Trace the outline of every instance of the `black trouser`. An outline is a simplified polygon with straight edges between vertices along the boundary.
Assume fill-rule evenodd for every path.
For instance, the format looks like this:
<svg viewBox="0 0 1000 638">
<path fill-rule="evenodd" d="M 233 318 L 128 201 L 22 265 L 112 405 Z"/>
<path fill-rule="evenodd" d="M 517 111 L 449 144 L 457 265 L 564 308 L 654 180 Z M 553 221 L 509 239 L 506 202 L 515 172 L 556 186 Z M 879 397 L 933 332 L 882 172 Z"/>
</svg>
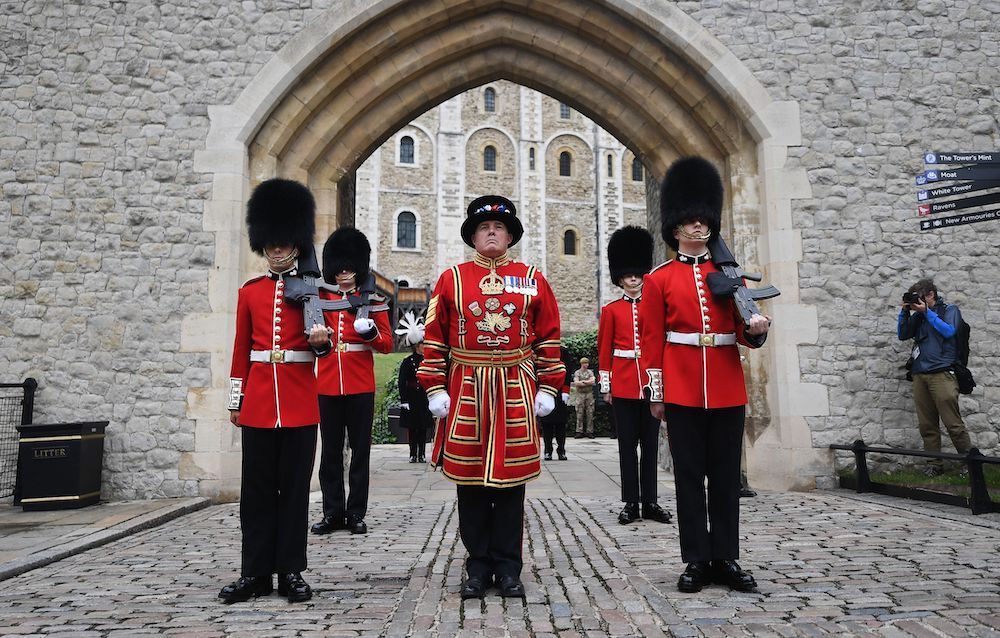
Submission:
<svg viewBox="0 0 1000 638">
<path fill-rule="evenodd" d="M 555 437 L 557 454 L 561 455 L 565 455 L 565 447 L 567 424 L 565 420 L 555 422 L 543 421 L 542 426 L 545 453 L 551 455 L 553 451 L 553 439 Z"/>
<path fill-rule="evenodd" d="M 466 571 L 469 577 L 478 576 L 488 583 L 493 575 L 498 579 L 506 574 L 519 578 L 523 566 L 522 553 L 525 486 L 499 488 L 474 485 L 457 485 L 457 494 L 460 536 L 469 554 L 466 564 Z"/>
<path fill-rule="evenodd" d="M 242 468 L 240 510 L 242 537 L 242 560 L 241 575 L 246 576 L 269 576 L 273 573 L 301 572 L 307 568 L 306 550 L 308 519 L 309 490 L 317 437 L 317 425 L 288 428 L 265 428 L 242 427 Z"/>
<path fill-rule="evenodd" d="M 321 420 L 320 427 L 322 443 L 319 479 L 322 491 L 323 509 L 324 516 L 335 519 L 347 517 L 363 519 L 367 510 L 369 479 L 369 465 L 374 406 L 374 393 L 357 394 L 336 396 L 320 395 L 319 402 Z M 348 475 L 349 491 L 345 504 L 344 475 L 344 450 L 345 432 L 352 453 Z"/>
<path fill-rule="evenodd" d="M 422 425 L 413 425 L 408 428 L 408 438 L 410 457 L 425 457 L 425 447 L 426 443 L 427 427 Z"/>
<path fill-rule="evenodd" d="M 740 456 L 746 406 L 705 409 L 666 404 L 666 417 L 675 477 L 677 517 L 682 560 L 686 563 L 715 560 L 737 559 L 739 551 L 739 490 Z M 706 477 L 707 481 L 707 507 L 706 502 Z"/>
<path fill-rule="evenodd" d="M 618 442 L 621 476 L 622 500 L 627 503 L 647 503 L 652 504 L 657 502 L 657 471 L 658 443 L 660 423 L 651 413 L 649 401 L 642 399 L 627 399 L 614 397 L 611 404 L 617 426 Z M 637 457 L 637 446 L 642 454 Z"/>
</svg>

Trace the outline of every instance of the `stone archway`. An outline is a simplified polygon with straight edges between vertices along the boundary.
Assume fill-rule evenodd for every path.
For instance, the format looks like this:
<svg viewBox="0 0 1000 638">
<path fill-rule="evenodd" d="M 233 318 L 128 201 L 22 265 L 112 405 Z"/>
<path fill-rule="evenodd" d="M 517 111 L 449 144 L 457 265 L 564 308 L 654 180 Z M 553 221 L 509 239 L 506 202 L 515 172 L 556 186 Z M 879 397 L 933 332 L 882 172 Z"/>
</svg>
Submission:
<svg viewBox="0 0 1000 638">
<path fill-rule="evenodd" d="M 213 192 L 205 210 L 204 228 L 216 235 L 215 267 L 210 277 L 211 313 L 186 317 L 182 348 L 212 353 L 213 385 L 209 392 L 191 390 L 188 413 L 197 423 L 195 451 L 186 457 L 181 471 L 202 480 L 202 493 L 225 498 L 233 496 L 240 467 L 228 425 L 221 417 L 236 290 L 251 264 L 243 227 L 243 207 L 251 184 L 276 174 L 309 183 L 318 200 L 317 236 L 323 237 L 337 225 L 340 182 L 392 133 L 424 111 L 468 89 L 496 79 L 506 79 L 543 92 L 577 108 L 628 146 L 659 176 L 677 156 L 700 153 L 724 167 L 730 195 L 725 223 L 733 232 L 735 253 L 751 268 L 762 268 L 784 294 L 771 308 L 780 329 L 765 352 L 752 354 L 750 367 L 757 390 L 753 412 L 770 415 L 768 427 L 749 456 L 757 484 L 766 487 L 811 487 L 815 475 L 829 472 L 822 453 L 813 451 L 804 416 L 827 413 L 825 387 L 801 383 L 797 344 L 816 341 L 815 309 L 798 304 L 799 234 L 792 228 L 790 199 L 810 195 L 804 172 L 785 170 L 786 149 L 799 143 L 798 104 L 774 101 L 752 75 L 721 43 L 673 4 L 622 0 L 382 0 L 368 4 L 345 2 L 331 8 L 297 35 L 268 62 L 233 103 L 210 109 L 211 126 L 205 150 L 196 155 L 196 169 L 213 174 Z M 460 225 L 464 207 L 462 191 L 445 191 L 439 229 Z M 445 259 L 461 257 L 461 242 L 445 248 Z M 606 242 L 609 229 L 601 228 L 599 241 Z M 463 151 L 441 147 L 441 154 Z"/>
</svg>

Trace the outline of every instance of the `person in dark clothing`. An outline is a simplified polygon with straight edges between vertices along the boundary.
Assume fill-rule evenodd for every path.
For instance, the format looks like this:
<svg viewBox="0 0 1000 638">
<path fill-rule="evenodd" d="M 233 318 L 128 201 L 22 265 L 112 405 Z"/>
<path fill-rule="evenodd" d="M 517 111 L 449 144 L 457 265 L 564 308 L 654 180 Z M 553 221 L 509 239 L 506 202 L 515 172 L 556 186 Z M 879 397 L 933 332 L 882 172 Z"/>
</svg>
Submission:
<svg viewBox="0 0 1000 638">
<path fill-rule="evenodd" d="M 964 454 L 973 446 L 959 410 L 958 384 L 952 367 L 957 359 L 956 333 L 961 320 L 961 313 L 957 306 L 946 304 L 940 296 L 932 279 L 922 279 L 909 288 L 904 297 L 898 317 L 897 333 L 900 340 L 914 339 L 912 355 L 912 384 L 919 429 L 926 452 L 941 452 L 941 437 L 939 421 L 943 423 L 958 453 Z M 939 459 L 929 459 L 925 472 L 930 475 L 942 474 L 943 462 Z"/>
<path fill-rule="evenodd" d="M 544 444 L 544 460 L 552 460 L 553 448 L 553 440 L 555 438 L 557 458 L 561 460 L 568 460 L 565 447 L 567 423 L 569 416 L 569 409 L 567 403 L 569 396 L 569 384 L 564 384 L 561 393 L 556 396 L 554 410 L 544 417 L 539 418 L 542 428 Z M 565 347 L 561 347 L 561 358 L 568 369 L 570 364 L 570 356 Z"/>
<path fill-rule="evenodd" d="M 427 432 L 433 428 L 434 419 L 428 408 L 428 400 L 425 392 L 417 380 L 416 371 L 423 359 L 423 350 L 424 326 L 421 320 L 415 317 L 412 312 L 406 312 L 396 333 L 405 336 L 405 343 L 412 348 L 412 354 L 401 362 L 398 377 L 398 388 L 400 399 L 400 425 L 408 430 L 409 456 L 409 463 L 426 463 L 425 448 Z"/>
</svg>

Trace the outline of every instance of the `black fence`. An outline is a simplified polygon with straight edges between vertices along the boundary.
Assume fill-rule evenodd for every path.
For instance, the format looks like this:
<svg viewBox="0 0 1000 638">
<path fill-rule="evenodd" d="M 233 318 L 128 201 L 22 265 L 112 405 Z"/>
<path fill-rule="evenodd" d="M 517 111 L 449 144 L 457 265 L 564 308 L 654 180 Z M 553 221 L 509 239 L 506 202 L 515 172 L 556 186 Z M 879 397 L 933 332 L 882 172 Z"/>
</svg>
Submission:
<svg viewBox="0 0 1000 638">
<path fill-rule="evenodd" d="M 853 451 L 856 462 L 856 477 L 840 477 L 840 487 L 855 489 L 858 493 L 869 492 L 959 506 L 970 508 L 973 514 L 1000 512 L 1000 504 L 993 501 L 990 497 L 983 471 L 983 464 L 1000 465 L 1000 457 L 983 456 L 977 448 L 971 448 L 967 454 L 936 453 L 917 450 L 871 447 L 859 439 L 851 445 L 832 444 L 829 449 Z M 971 493 L 969 497 L 919 488 L 875 482 L 871 480 L 866 459 L 866 453 L 896 455 L 965 462 L 967 469 Z"/>
<path fill-rule="evenodd" d="M 24 382 L 16 384 L 0 384 L 0 499 L 14 494 L 17 475 L 18 443 L 18 433 L 15 426 L 31 423 L 33 416 L 33 405 L 34 395 L 38 385 L 36 379 L 28 378 Z"/>
</svg>

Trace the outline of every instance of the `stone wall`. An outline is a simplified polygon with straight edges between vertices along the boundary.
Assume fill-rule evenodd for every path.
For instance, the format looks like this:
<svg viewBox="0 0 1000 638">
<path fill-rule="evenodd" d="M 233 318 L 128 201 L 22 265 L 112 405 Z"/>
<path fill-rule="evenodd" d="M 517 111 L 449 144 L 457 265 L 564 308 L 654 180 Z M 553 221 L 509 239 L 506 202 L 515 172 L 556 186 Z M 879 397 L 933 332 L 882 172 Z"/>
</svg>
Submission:
<svg viewBox="0 0 1000 638">
<path fill-rule="evenodd" d="M 181 320 L 188 313 L 207 313 L 206 284 L 216 258 L 215 232 L 202 226 L 214 176 L 194 170 L 194 154 L 206 147 L 210 107 L 230 104 L 280 48 L 333 5 L 356 8 L 360 0 L 276 0 L 264 4 L 239 2 L 69 0 L 59 3 L 28 0 L 0 13 L 0 366 L 5 382 L 37 377 L 36 422 L 108 419 L 104 496 L 118 498 L 195 495 L 216 477 L 236 475 L 233 466 L 192 466 L 187 459 L 197 437 L 221 437 L 227 450 L 233 429 L 197 431 L 188 411 L 211 396 L 210 356 L 181 342 Z M 910 347 L 894 338 L 901 291 L 921 276 L 933 276 L 949 301 L 959 304 L 973 328 L 972 367 L 981 386 L 961 403 L 974 441 L 982 450 L 1000 454 L 1000 303 L 996 294 L 1000 256 L 996 221 L 931 232 L 917 230 L 914 178 L 926 150 L 1000 150 L 998 128 L 1000 7 L 994 2 L 947 0 L 895 3 L 759 2 L 708 1 L 676 3 L 752 73 L 773 99 L 797 104 L 802 143 L 792 147 L 786 165 L 805 170 L 812 197 L 791 200 L 794 228 L 801 233 L 800 289 L 783 293 L 819 310 L 817 341 L 799 346 L 802 381 L 828 387 L 829 413 L 807 417 L 815 447 L 862 437 L 869 442 L 919 448 L 909 385 L 899 369 Z M 557 117 L 557 101 L 546 99 L 544 118 Z M 449 155 L 455 148 L 444 131 L 436 141 Z M 443 181 L 438 193 L 457 186 Z M 771 339 L 783 339 L 779 323 Z"/>
</svg>

